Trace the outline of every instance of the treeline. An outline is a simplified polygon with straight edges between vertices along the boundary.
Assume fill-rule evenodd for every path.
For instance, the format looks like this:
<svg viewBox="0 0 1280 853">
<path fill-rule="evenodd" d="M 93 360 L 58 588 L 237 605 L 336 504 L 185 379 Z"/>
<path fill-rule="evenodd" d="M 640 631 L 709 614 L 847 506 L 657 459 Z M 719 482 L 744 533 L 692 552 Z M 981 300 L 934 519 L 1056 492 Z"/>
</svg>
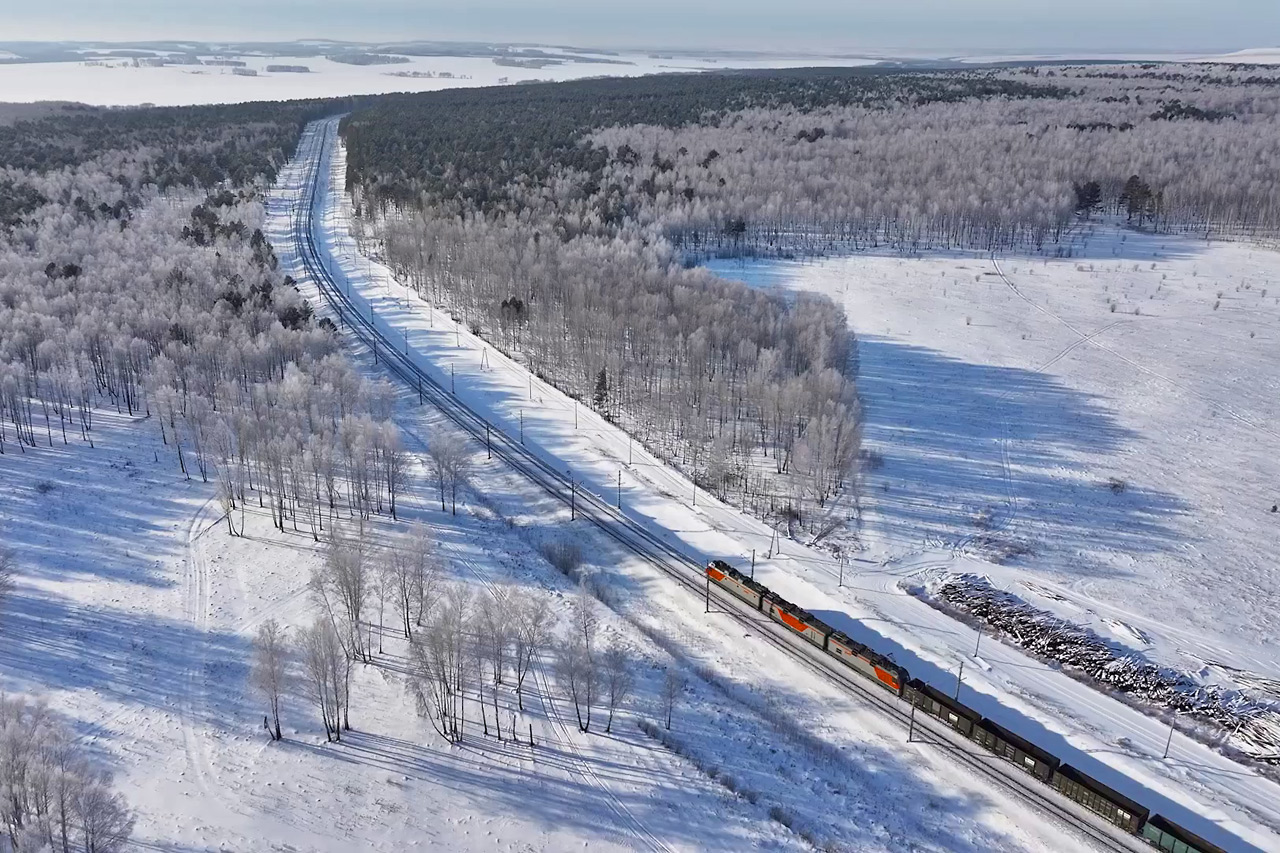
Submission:
<svg viewBox="0 0 1280 853">
<path fill-rule="evenodd" d="M 305 123 L 369 103 L 367 97 L 270 103 L 117 109 L 70 105 L 35 119 L 0 126 L 0 173 L 8 169 L 41 174 L 79 166 L 95 158 L 109 163 L 113 153 L 129 159 L 141 168 L 137 174 L 119 173 L 134 189 L 151 184 L 164 191 L 172 187 L 211 188 L 224 182 L 236 187 L 274 178 L 277 168 L 292 155 Z"/>
<path fill-rule="evenodd" d="M 626 187 L 607 181 L 614 157 L 606 148 L 585 143 L 585 133 L 605 122 L 642 119 L 675 127 L 757 101 L 798 105 L 855 104 L 886 108 L 893 103 L 946 104 L 973 98 L 1029 99 L 1062 97 L 1065 92 L 1041 83 L 1001 78 L 991 72 L 926 77 L 855 70 L 814 74 L 679 76 L 396 98 L 343 123 L 349 150 L 348 180 L 356 210 L 384 241 L 389 262 L 425 297 L 448 304 L 471 326 L 560 388 L 624 426 L 651 450 L 721 497 L 773 520 L 819 530 L 831 498 L 854 482 L 860 443 L 858 407 L 852 374 L 852 342 L 844 316 L 828 299 L 811 297 L 788 300 L 689 269 L 662 234 L 638 221 L 643 201 Z"/>
<path fill-rule="evenodd" d="M 971 99 L 961 103 L 896 103 L 888 106 L 832 105 L 807 110 L 788 106 L 758 107 L 679 127 L 656 123 L 615 126 L 589 135 L 592 150 L 609 150 L 611 164 L 600 174 L 560 174 L 559 182 L 576 182 L 583 193 L 596 186 L 609 188 L 612 197 L 595 196 L 597 209 L 620 211 L 628 220 L 657 231 L 687 254 L 809 253 L 887 244 L 902 250 L 963 247 L 987 250 L 1044 249 L 1068 242 L 1073 224 L 1097 213 L 1117 215 L 1133 225 L 1167 230 L 1271 235 L 1280 229 L 1280 190 L 1267 178 L 1280 164 L 1280 93 L 1250 76 L 1237 83 L 1231 74 L 1217 75 L 1213 83 L 1171 77 L 1156 86 L 1137 68 L 1101 76 L 1073 68 L 1048 72 L 1056 85 L 1071 87 L 1069 96 L 1037 99 Z"/>
<path fill-rule="evenodd" d="M 42 171 L 7 170 L 8 196 L 37 201 L 0 236 L 0 454 L 78 439 L 92 444 L 94 410 L 105 404 L 125 414 L 152 416 L 180 471 L 216 481 L 234 533 L 233 509 L 253 495 L 270 506 L 278 527 L 302 525 L 316 536 L 339 512 L 364 518 L 377 511 L 394 514 L 406 467 L 397 432 L 389 421 L 393 397 L 387 387 L 369 385 L 341 357 L 333 330 L 313 322 L 311 309 L 284 275 L 263 232 L 262 186 L 294 147 L 301 117 L 330 105 L 298 104 L 282 107 L 276 125 L 263 124 L 276 105 L 185 111 L 143 110 L 103 114 L 108 125 L 138 130 L 113 140 L 118 149 L 82 156 L 74 165 Z M 240 154 L 210 176 L 188 171 L 167 191 L 152 181 L 158 170 L 184 163 L 212 144 Z M 28 142 L 50 130 L 46 121 L 19 123 L 9 130 Z M 202 194 L 177 187 L 204 185 L 210 179 L 217 188 Z M 185 128 L 182 117 L 193 114 L 199 119 Z"/>
<path fill-rule="evenodd" d="M 860 444 L 855 389 L 848 372 L 851 342 L 844 314 L 826 298 L 803 296 L 791 300 L 683 267 L 672 257 L 629 237 L 561 239 L 548 219 L 451 219 L 419 212 L 384 221 L 386 255 L 400 276 L 427 300 L 450 303 L 461 319 L 507 352 L 521 356 L 531 371 L 620 424 L 656 454 L 679 467 L 717 495 L 766 515 L 788 514 L 804 524 L 803 500 L 824 506 L 851 474 Z"/>
<path fill-rule="evenodd" d="M 1001 77 L 989 71 L 947 75 L 919 75 L 869 68 L 703 74 L 679 74 L 623 79 L 604 79 L 389 96 L 345 119 L 342 131 L 348 150 L 348 189 L 360 187 L 371 204 L 428 205 L 447 203 L 488 213 L 517 210 L 516 187 L 540 187 L 567 166 L 600 177 L 610 153 L 583 143 L 584 134 L 597 128 L 642 123 L 676 128 L 754 106 L 786 106 L 805 111 L 835 105 L 885 106 L 897 102 L 917 104 L 956 102 L 972 98 L 1057 98 L 1068 92 L 1049 83 Z"/>
<path fill-rule="evenodd" d="M 712 255 L 807 254 L 885 246 L 904 252 L 954 247 L 1068 252 L 1073 225 L 1100 214 L 1153 229 L 1273 233 L 1280 222 L 1277 188 L 1267 177 L 1280 162 L 1280 97 L 1267 81 L 1280 73 L 1215 67 L 1194 75 L 1179 69 L 1068 67 L 919 73 L 866 69 L 688 75 L 395 96 L 344 121 L 348 188 L 368 236 L 379 236 L 398 274 L 561 389 L 599 409 L 708 488 L 764 515 L 822 525 L 821 514 L 807 515 L 853 481 L 858 453 L 858 416 L 843 316 L 827 300 L 784 301 L 684 268 Z"/>
</svg>

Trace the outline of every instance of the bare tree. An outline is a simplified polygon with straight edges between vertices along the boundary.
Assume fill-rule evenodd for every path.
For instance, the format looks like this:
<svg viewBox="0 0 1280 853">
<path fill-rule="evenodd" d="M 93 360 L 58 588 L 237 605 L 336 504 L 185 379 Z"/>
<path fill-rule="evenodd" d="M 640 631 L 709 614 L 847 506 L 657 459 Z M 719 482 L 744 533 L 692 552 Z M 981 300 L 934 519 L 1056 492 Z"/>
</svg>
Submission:
<svg viewBox="0 0 1280 853">
<path fill-rule="evenodd" d="M 553 614 L 545 596 L 531 593 L 518 597 L 513 604 L 513 662 L 515 671 L 518 706 L 523 710 L 522 694 L 524 681 L 541 652 L 549 644 L 554 626 Z"/>
<path fill-rule="evenodd" d="M 607 646 L 601 658 L 603 677 L 603 685 L 608 707 L 608 717 L 605 731 L 609 734 L 616 709 L 628 699 L 634 686 L 634 679 L 631 671 L 629 657 L 625 648 L 615 640 Z"/>
<path fill-rule="evenodd" d="M 592 708 L 599 679 L 599 673 L 580 636 L 572 635 L 559 647 L 556 659 L 556 674 L 563 688 L 567 690 L 574 705 L 577 722 L 581 732 L 590 732 Z"/>
<path fill-rule="evenodd" d="M 669 668 L 665 671 L 661 694 L 666 720 L 665 729 L 670 730 L 675 706 L 686 685 L 686 678 L 673 668 Z"/>
<path fill-rule="evenodd" d="M 267 726 L 273 740 L 282 740 L 280 721 L 280 702 L 282 694 L 286 692 L 288 683 L 288 648 L 283 627 L 273 619 L 268 619 L 260 625 L 254 639 L 252 664 L 250 680 L 266 700 L 270 710 L 271 724 Z"/>
<path fill-rule="evenodd" d="M 82 847 L 85 853 L 113 853 L 124 848 L 130 837 L 134 826 L 134 817 L 121 796 L 110 791 L 110 776 L 100 773 L 96 779 L 87 780 L 75 798 L 75 812 L 80 822 L 82 834 Z"/>
<path fill-rule="evenodd" d="M 397 519 L 397 496 L 404 491 L 408 483 L 408 459 L 401 445 L 398 429 L 387 421 L 383 426 L 381 439 L 382 445 L 382 460 L 383 478 L 387 492 L 390 512 L 393 519 Z"/>
<path fill-rule="evenodd" d="M 428 458 L 430 470 L 439 490 L 442 512 L 446 510 L 446 491 L 450 495 L 452 511 L 456 516 L 456 500 L 458 489 L 469 479 L 471 467 L 470 453 L 465 439 L 452 432 L 440 432 L 431 438 L 428 448 Z"/>
<path fill-rule="evenodd" d="M 481 598 L 478 610 L 477 626 L 480 633 L 477 644 L 481 669 L 487 668 L 490 676 L 493 706 L 499 739 L 501 739 L 501 728 L 499 716 L 499 688 L 502 684 L 511 642 L 512 627 L 510 623 L 512 614 L 507 593 L 501 589 L 496 589 L 492 595 Z M 483 697 L 483 682 L 481 686 Z"/>
<path fill-rule="evenodd" d="M 350 658 L 345 653 L 331 619 L 322 616 L 311 626 L 299 632 L 298 643 L 307 678 L 306 684 L 309 695 L 320 711 L 327 741 L 340 741 L 342 724 L 344 719 Z"/>
<path fill-rule="evenodd" d="M 588 590 L 588 582 L 585 575 L 580 578 L 572 609 L 573 630 L 578 642 L 582 644 L 584 652 L 594 665 L 596 656 L 595 640 L 598 633 L 600 624 L 597 601 Z"/>
<path fill-rule="evenodd" d="M 362 630 L 364 609 L 371 592 L 372 579 L 371 562 L 364 528 L 362 523 L 354 535 L 335 530 L 326 551 L 324 563 L 314 571 L 310 584 L 312 589 L 332 623 L 346 651 L 351 657 L 368 662 L 370 658 Z"/>
<path fill-rule="evenodd" d="M 438 564 L 434 556 L 435 545 L 428 527 L 424 525 L 414 525 L 402 540 L 403 547 L 393 550 L 382 569 L 388 574 L 389 592 L 395 610 L 400 619 L 403 632 L 406 639 L 412 638 L 414 625 L 422 623 L 423 615 L 435 593 L 439 578 Z"/>
<path fill-rule="evenodd" d="M 462 742 L 465 725 L 465 692 L 470 661 L 465 631 L 473 608 L 471 589 L 459 584 L 448 585 L 428 613 L 425 627 L 414 635 L 411 647 L 411 669 L 407 685 L 417 704 L 420 714 L 427 717 L 436 731 L 450 743 Z"/>
</svg>

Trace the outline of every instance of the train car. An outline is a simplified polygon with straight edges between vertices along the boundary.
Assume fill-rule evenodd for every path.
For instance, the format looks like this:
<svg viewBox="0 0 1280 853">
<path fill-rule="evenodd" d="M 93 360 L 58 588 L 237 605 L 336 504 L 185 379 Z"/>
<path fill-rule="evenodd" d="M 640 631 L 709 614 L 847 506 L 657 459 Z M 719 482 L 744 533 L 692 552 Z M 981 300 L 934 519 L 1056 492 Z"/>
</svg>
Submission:
<svg viewBox="0 0 1280 853">
<path fill-rule="evenodd" d="M 1080 804 L 1129 833 L 1138 834 L 1150 811 L 1134 801 L 1067 764 L 1062 764 L 1053 775 L 1052 786 L 1070 799 Z"/>
<path fill-rule="evenodd" d="M 832 631 L 828 638 L 827 651 L 835 657 L 897 695 L 901 695 L 909 676 L 906 670 L 864 645 L 853 640 L 840 631 Z"/>
<path fill-rule="evenodd" d="M 972 737 L 973 727 L 983 719 L 980 714 L 923 682 L 918 679 L 911 679 L 904 688 L 903 697 L 922 711 L 940 720 L 966 737 Z"/>
<path fill-rule="evenodd" d="M 973 727 L 971 739 L 995 754 L 1008 760 L 1044 782 L 1048 783 L 1061 762 L 1053 755 L 984 717 Z"/>
<path fill-rule="evenodd" d="M 811 614 L 772 592 L 766 592 L 763 598 L 762 608 L 769 616 L 821 649 L 826 649 L 826 639 L 834 630 Z"/>
<path fill-rule="evenodd" d="M 1227 853 L 1223 849 L 1170 822 L 1159 815 L 1152 815 L 1142 828 L 1141 836 L 1160 850 L 1169 853 Z"/>
<path fill-rule="evenodd" d="M 767 588 L 739 572 L 727 563 L 720 560 L 713 560 L 706 566 L 706 573 L 709 579 L 718 585 L 749 604 L 755 609 L 760 610 L 764 596 L 768 594 Z"/>
</svg>

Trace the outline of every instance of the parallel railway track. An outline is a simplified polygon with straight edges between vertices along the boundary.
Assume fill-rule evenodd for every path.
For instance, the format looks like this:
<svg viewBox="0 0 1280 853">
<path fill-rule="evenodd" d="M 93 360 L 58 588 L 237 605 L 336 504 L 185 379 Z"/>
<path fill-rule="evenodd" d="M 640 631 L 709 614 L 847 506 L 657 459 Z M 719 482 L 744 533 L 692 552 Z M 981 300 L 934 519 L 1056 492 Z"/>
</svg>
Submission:
<svg viewBox="0 0 1280 853">
<path fill-rule="evenodd" d="M 337 118 L 311 125 L 299 146 L 299 155 L 308 159 L 304 204 L 294 204 L 291 233 L 299 259 L 331 310 L 358 339 L 376 353 L 382 365 L 502 461 L 583 517 L 607 536 L 646 561 L 692 593 L 717 603 L 717 614 L 731 618 L 814 673 L 872 705 L 907 729 L 912 725 L 906 703 L 812 649 L 803 639 L 786 635 L 769 620 L 714 585 L 707 589 L 703 568 L 706 560 L 681 550 L 614 507 L 607 500 L 575 484 L 571 478 L 467 406 L 403 352 L 350 299 L 327 268 L 314 236 L 320 172 L 336 134 Z M 915 742 L 935 745 L 964 768 L 1002 788 L 1036 810 L 1055 819 L 1102 850 L 1149 851 L 1149 846 L 1096 820 L 1007 762 L 966 748 L 970 744 L 919 713 L 914 722 Z"/>
</svg>

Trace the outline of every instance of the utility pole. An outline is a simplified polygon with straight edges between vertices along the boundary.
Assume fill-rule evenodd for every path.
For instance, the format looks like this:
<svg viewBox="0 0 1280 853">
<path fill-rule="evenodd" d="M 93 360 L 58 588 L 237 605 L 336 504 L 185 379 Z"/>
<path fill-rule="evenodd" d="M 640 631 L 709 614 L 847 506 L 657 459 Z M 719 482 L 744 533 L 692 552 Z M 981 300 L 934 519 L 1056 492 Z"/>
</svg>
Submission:
<svg viewBox="0 0 1280 853">
<path fill-rule="evenodd" d="M 617 509 L 621 511 L 621 483 L 622 471 L 620 467 L 617 477 Z"/>
<path fill-rule="evenodd" d="M 405 350 L 406 356 L 409 351 L 407 339 L 407 329 L 401 331 L 404 336 L 404 344 Z"/>
<path fill-rule="evenodd" d="M 705 591 L 705 612 L 710 613 L 709 600 L 710 580 L 710 576 L 704 569 L 704 575 L 706 584 Z"/>
<path fill-rule="evenodd" d="M 1175 730 L 1176 716 L 1171 721 L 1169 733 L 1162 758 L 1167 759 L 1169 755 L 1172 738 Z"/>
<path fill-rule="evenodd" d="M 420 374 L 417 378 L 417 387 L 419 399 L 419 405 L 421 406 L 423 403 L 423 399 L 422 380 Z"/>
<path fill-rule="evenodd" d="M 450 366 L 451 378 L 451 393 L 456 396 L 456 376 L 454 364 L 451 362 Z"/>
<path fill-rule="evenodd" d="M 571 485 L 571 521 L 576 519 L 576 482 L 570 473 Z"/>
<path fill-rule="evenodd" d="M 756 551 L 757 550 L 753 549 L 751 559 L 751 572 L 750 576 L 753 581 L 754 578 L 754 571 L 756 559 Z"/>
<path fill-rule="evenodd" d="M 912 742 L 914 730 L 914 719 L 916 706 L 913 700 L 911 707 L 908 737 L 907 739 L 908 743 Z"/>
<path fill-rule="evenodd" d="M 492 460 L 491 447 L 491 443 L 490 426 L 486 421 L 486 439 L 487 459 Z"/>
<path fill-rule="evenodd" d="M 961 660 L 958 672 L 955 691 L 954 699 L 958 700 L 958 697 L 962 681 L 964 662 L 965 661 Z"/>
<path fill-rule="evenodd" d="M 519 411 L 519 420 L 520 438 L 520 442 L 523 446 L 524 442 L 523 414 L 522 407 Z"/>
<path fill-rule="evenodd" d="M 839 569 L 839 573 L 838 588 L 843 586 L 843 574 L 845 563 L 845 559 L 843 555 L 840 558 Z"/>
<path fill-rule="evenodd" d="M 528 392 L 529 400 L 532 401 L 533 400 L 532 389 L 532 371 L 528 375 Z"/>
<path fill-rule="evenodd" d="M 578 429 L 578 402 L 576 399 L 574 402 L 574 426 L 575 430 Z"/>
<path fill-rule="evenodd" d="M 691 480 L 692 486 L 692 506 L 696 507 L 696 502 L 697 488 L 696 481 Z"/>
<path fill-rule="evenodd" d="M 975 644 L 975 649 L 973 654 L 976 659 L 978 652 L 983 634 L 983 627 L 982 623 L 979 623 L 978 630 L 977 640 Z"/>
</svg>

